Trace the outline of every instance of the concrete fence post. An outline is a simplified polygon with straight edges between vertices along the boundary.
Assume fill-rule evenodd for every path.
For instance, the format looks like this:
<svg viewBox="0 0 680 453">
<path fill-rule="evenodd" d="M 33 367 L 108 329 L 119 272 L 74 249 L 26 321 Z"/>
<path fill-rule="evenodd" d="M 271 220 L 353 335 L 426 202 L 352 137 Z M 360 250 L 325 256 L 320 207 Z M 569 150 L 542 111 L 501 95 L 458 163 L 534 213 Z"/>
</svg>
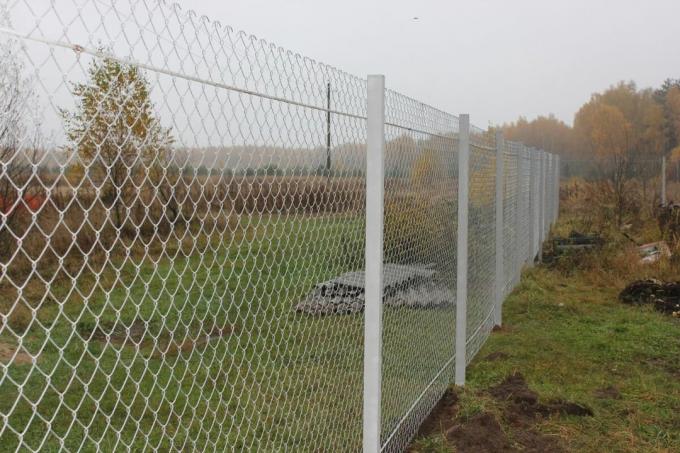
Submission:
<svg viewBox="0 0 680 453">
<path fill-rule="evenodd" d="M 666 157 L 664 156 L 662 157 L 661 174 L 661 203 L 664 207 L 667 203 L 666 192 Z"/>
<path fill-rule="evenodd" d="M 522 191 L 522 150 L 515 147 L 517 150 L 516 163 L 516 183 L 515 206 L 514 211 L 515 215 L 514 236 L 514 245 L 515 256 L 513 261 L 515 268 L 514 282 L 515 286 L 521 281 L 521 273 L 523 265 L 522 257 L 522 251 L 520 247 L 522 243 L 520 239 L 520 233 L 521 219 L 524 217 L 520 211 Z"/>
<path fill-rule="evenodd" d="M 466 346 L 467 310 L 468 256 L 468 219 L 469 197 L 469 165 L 470 143 L 470 122 L 468 113 L 459 116 L 458 191 L 458 222 L 457 245 L 456 310 L 455 355 L 455 384 L 461 386 L 465 384 L 466 368 Z"/>
<path fill-rule="evenodd" d="M 504 292 L 504 285 L 505 281 L 504 274 L 504 184 L 504 150 L 505 146 L 504 139 L 502 132 L 498 131 L 496 134 L 496 170 L 495 193 L 495 302 L 494 319 L 495 325 L 500 326 L 502 323 L 502 307 Z"/>
<path fill-rule="evenodd" d="M 531 252 L 530 265 L 533 266 L 538 254 L 538 246 L 539 234 L 538 229 L 539 220 L 538 215 L 540 199 L 539 198 L 538 193 L 540 189 L 540 179 L 538 173 L 539 168 L 538 153 L 535 148 L 529 148 L 529 160 L 531 168 L 530 172 L 531 190 L 531 217 Z"/>
<path fill-rule="evenodd" d="M 538 254 L 539 262 L 542 262 L 543 250 L 543 244 L 545 237 L 545 222 L 546 200 L 547 198 L 545 193 L 546 185 L 546 153 L 541 150 L 538 155 L 540 164 L 539 171 L 539 194 L 538 217 L 539 221 L 538 224 L 539 228 L 538 235 Z"/>
<path fill-rule="evenodd" d="M 556 174 L 556 178 L 555 185 L 556 183 L 555 196 L 555 222 L 556 224 L 559 216 L 559 205 L 560 187 L 561 171 L 560 162 L 561 160 L 559 155 L 556 155 L 556 168 L 555 170 Z"/>
<path fill-rule="evenodd" d="M 382 326 L 383 272 L 384 181 L 385 127 L 385 79 L 383 75 L 369 75 L 367 82 L 367 136 L 366 181 L 365 276 L 364 363 L 363 415 L 363 453 L 378 453 L 380 449 L 381 419 Z"/>
</svg>

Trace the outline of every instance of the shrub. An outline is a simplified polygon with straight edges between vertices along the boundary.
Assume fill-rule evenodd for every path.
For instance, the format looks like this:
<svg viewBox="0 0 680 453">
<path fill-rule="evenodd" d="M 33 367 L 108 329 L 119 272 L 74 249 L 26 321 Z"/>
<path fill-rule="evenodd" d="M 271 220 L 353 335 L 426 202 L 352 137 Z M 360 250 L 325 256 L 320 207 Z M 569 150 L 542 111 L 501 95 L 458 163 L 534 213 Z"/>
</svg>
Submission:
<svg viewBox="0 0 680 453">
<path fill-rule="evenodd" d="M 387 200 L 385 206 L 384 253 L 386 262 L 406 264 L 410 263 L 431 264 L 434 257 L 440 255 L 444 250 L 455 254 L 455 232 L 450 227 L 450 220 L 455 218 L 455 204 L 443 197 L 438 197 L 423 193 L 416 195 L 406 195 Z"/>
</svg>

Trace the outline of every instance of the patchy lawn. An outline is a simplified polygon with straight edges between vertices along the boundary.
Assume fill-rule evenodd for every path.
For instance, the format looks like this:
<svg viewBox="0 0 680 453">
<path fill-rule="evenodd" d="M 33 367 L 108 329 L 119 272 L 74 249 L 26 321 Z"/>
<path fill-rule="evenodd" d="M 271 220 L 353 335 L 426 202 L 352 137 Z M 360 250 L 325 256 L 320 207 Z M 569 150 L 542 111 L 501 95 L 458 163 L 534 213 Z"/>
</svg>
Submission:
<svg viewBox="0 0 680 453">
<path fill-rule="evenodd" d="M 521 284 L 505 302 L 503 328 L 494 333 L 469 368 L 466 387 L 449 391 L 412 446 L 412 452 L 501 452 L 522 451 L 545 452 L 673 452 L 680 451 L 680 320 L 654 312 L 651 308 L 628 307 L 616 299 L 621 286 L 602 278 L 593 278 L 592 272 L 575 272 L 537 267 L 526 273 Z"/>
</svg>

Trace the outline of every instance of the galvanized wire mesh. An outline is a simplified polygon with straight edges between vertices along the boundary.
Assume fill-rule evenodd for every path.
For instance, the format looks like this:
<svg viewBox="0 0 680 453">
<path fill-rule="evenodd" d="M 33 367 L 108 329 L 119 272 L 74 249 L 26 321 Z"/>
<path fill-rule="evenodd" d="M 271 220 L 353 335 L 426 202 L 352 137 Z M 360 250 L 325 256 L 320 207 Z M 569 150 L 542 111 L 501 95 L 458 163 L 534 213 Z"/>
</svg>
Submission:
<svg viewBox="0 0 680 453">
<path fill-rule="evenodd" d="M 473 127 L 470 133 L 469 220 L 468 255 L 468 288 L 466 361 L 471 361 L 485 341 L 494 324 L 493 313 L 495 305 L 495 210 L 496 150 L 495 135 Z"/>
<path fill-rule="evenodd" d="M 355 451 L 361 448 L 366 156 L 366 81 L 157 0 L 13 0 L 0 5 L 0 240 L 0 443 L 5 451 Z M 382 449 L 401 452 L 450 382 L 455 361 L 456 261 L 459 135 L 458 118 L 392 91 L 386 92 Z M 475 356 L 494 324 L 496 139 L 488 132 L 474 129 L 471 135 L 467 362 Z M 532 261 L 538 248 L 538 155 L 509 142 L 505 151 L 503 247 L 505 293 L 511 290 L 523 263 Z"/>
<path fill-rule="evenodd" d="M 516 283 L 521 271 L 520 256 L 521 252 L 520 241 L 520 176 L 520 151 L 518 143 L 507 141 L 503 150 L 504 165 L 503 198 L 503 267 L 504 274 L 503 281 L 503 298 L 511 291 Z"/>
<path fill-rule="evenodd" d="M 519 159 L 519 170 L 518 174 L 519 180 L 519 205 L 518 209 L 519 219 L 519 239 L 518 248 L 520 255 L 519 267 L 524 266 L 529 264 L 533 261 L 532 248 L 533 250 L 531 225 L 532 217 L 532 207 L 531 155 L 525 146 L 518 145 Z"/>
<path fill-rule="evenodd" d="M 4 196 L 2 303 L 1 345 L 13 351 L 0 380 L 0 437 L 4 450 L 241 450 L 261 451 L 359 449 L 361 434 L 362 336 L 361 297 L 326 282 L 344 273 L 363 270 L 365 134 L 365 81 L 197 17 L 161 2 L 16 2 L 12 3 L 4 22 L 25 38 L 3 37 L 3 67 L 14 67 L 24 78 L 16 95 L 17 117 L 2 119 L 23 127 L 1 177 L 14 191 Z M 21 181 L 8 171 L 35 151 L 40 156 Z M 329 83 L 333 114 L 328 122 L 327 97 Z"/>
<path fill-rule="evenodd" d="M 383 363 L 382 442 L 384 451 L 403 451 L 421 423 L 439 399 L 451 381 L 455 342 L 455 304 L 457 204 L 457 118 L 389 91 L 386 97 L 386 116 L 388 122 L 399 122 L 402 126 L 386 126 L 384 279 L 387 283 L 396 272 L 399 278 L 395 285 L 385 284 L 383 320 Z"/>
</svg>

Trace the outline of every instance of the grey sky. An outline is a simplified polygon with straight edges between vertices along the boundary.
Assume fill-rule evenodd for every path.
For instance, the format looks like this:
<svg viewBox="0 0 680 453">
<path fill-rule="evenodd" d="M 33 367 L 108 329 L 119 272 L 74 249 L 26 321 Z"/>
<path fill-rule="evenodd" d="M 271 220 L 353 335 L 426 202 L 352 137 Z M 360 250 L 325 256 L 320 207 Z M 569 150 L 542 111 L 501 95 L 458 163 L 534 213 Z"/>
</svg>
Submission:
<svg viewBox="0 0 680 453">
<path fill-rule="evenodd" d="M 620 80 L 634 80 L 642 87 L 659 85 L 666 77 L 680 78 L 680 40 L 677 35 L 680 6 L 679 0 L 559 0 L 469 0 L 465 1 L 401 0 L 228 0 L 178 0 L 183 7 L 305 55 L 358 75 L 377 72 L 386 74 L 389 87 L 453 113 L 469 112 L 473 123 L 480 126 L 514 120 L 520 115 L 530 117 L 551 113 L 571 124 L 575 112 L 590 95 Z"/>
</svg>

